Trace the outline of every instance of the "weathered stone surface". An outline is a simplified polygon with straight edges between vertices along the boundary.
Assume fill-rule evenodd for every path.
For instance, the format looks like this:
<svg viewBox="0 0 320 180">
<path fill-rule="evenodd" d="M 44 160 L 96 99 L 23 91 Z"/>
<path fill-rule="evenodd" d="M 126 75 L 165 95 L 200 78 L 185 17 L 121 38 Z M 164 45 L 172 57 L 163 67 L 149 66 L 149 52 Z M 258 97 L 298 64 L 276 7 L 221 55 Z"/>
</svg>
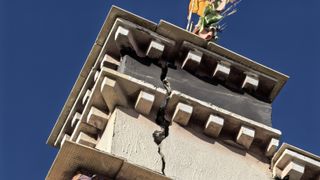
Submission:
<svg viewBox="0 0 320 180">
<path fill-rule="evenodd" d="M 247 94 L 242 94 L 234 92 L 223 86 L 212 81 L 207 82 L 189 73 L 184 70 L 179 68 L 176 69 L 168 68 L 167 78 L 170 83 L 173 90 L 176 90 L 198 99 L 207 102 L 212 103 L 215 105 L 235 113 L 266 125 L 271 126 L 271 117 L 272 109 L 271 104 L 261 101 Z M 136 78 L 150 83 L 158 87 L 162 87 L 162 83 L 160 80 L 161 68 L 151 63 L 143 63 L 129 56 L 124 56 L 118 71 Z"/>
<path fill-rule="evenodd" d="M 130 162 L 134 164 L 148 168 L 157 172 L 161 173 L 162 165 L 161 157 L 158 153 L 158 145 L 155 143 L 152 135 L 155 130 L 160 130 L 160 127 L 151 120 L 141 115 L 133 110 L 118 107 L 120 108 L 115 109 L 109 121 L 105 131 L 97 145 L 97 148 L 103 151 L 111 153 L 117 156 L 122 157 L 126 159 Z"/>
<path fill-rule="evenodd" d="M 168 177 L 179 180 L 191 179 L 195 180 L 212 179 L 217 179 L 240 180 L 238 179 L 251 180 L 271 180 L 272 178 L 268 163 L 264 163 L 244 151 L 230 145 L 226 145 L 204 135 L 201 127 L 196 131 L 194 127 L 190 128 L 184 128 L 174 123 L 170 127 L 169 136 L 165 139 L 164 139 L 160 145 L 161 153 L 163 154 L 165 163 L 165 173 Z"/>
</svg>

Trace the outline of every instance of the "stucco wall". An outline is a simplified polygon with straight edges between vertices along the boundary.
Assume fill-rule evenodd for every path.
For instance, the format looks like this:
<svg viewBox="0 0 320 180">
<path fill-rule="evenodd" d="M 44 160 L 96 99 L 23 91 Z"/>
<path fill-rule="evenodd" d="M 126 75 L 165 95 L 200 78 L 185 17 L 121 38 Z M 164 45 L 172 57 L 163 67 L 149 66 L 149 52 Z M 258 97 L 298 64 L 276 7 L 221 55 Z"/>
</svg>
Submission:
<svg viewBox="0 0 320 180">
<path fill-rule="evenodd" d="M 202 130 L 192 124 L 187 127 L 182 127 L 174 122 L 170 127 L 169 135 L 159 146 L 155 143 L 152 135 L 155 130 L 159 130 L 161 128 L 151 120 L 152 118 L 147 118 L 139 114 L 132 110 L 117 108 L 114 113 L 114 121 L 110 119 L 107 128 L 97 147 L 103 150 L 103 144 L 109 144 L 104 141 L 112 141 L 110 149 L 112 154 L 128 159 L 128 161 L 161 173 L 164 172 L 165 175 L 174 179 L 223 179 L 246 180 L 251 179 L 256 180 L 272 179 L 271 173 L 269 167 L 268 161 L 262 156 L 255 154 L 246 152 L 246 150 L 230 145 L 220 140 L 215 140 L 204 135 Z M 106 133 L 111 129 L 114 133 Z M 108 127 L 113 126 L 113 129 Z"/>
<path fill-rule="evenodd" d="M 205 136 L 192 128 L 188 128 L 186 129 L 175 123 L 169 129 L 170 135 L 161 143 L 161 151 L 165 158 L 166 165 L 165 170 L 166 175 L 175 179 L 212 179 L 249 180 L 260 180 L 271 179 L 271 173 L 269 170 L 269 165 L 260 161 L 248 153 L 244 150 L 221 143 Z"/>
<path fill-rule="evenodd" d="M 155 130 L 159 130 L 161 128 L 159 126 L 147 118 L 137 113 L 133 110 L 122 108 L 116 108 L 113 113 L 114 119 L 110 117 L 106 130 L 97 146 L 98 149 L 114 154 L 118 156 L 126 159 L 130 162 L 141 166 L 146 167 L 157 172 L 161 173 L 162 165 L 161 157 L 158 153 L 158 145 L 155 143 L 152 135 Z M 110 134 L 110 130 L 114 132 Z M 106 141 L 110 141 L 111 139 L 111 143 Z M 107 146 L 111 145 L 111 147 Z"/>
</svg>

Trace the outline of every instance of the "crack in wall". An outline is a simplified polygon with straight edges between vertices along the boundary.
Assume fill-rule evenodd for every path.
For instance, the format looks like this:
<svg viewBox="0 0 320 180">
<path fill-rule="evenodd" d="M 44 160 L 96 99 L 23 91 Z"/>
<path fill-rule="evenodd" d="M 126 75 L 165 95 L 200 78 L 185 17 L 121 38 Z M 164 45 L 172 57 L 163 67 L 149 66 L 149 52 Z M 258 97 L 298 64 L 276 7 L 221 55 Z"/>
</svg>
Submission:
<svg viewBox="0 0 320 180">
<path fill-rule="evenodd" d="M 168 102 L 170 98 L 171 93 L 171 89 L 169 81 L 166 78 L 166 77 L 168 70 L 168 65 L 166 61 L 164 65 L 162 65 L 162 72 L 160 76 L 160 81 L 161 79 L 164 89 L 165 87 L 166 93 L 166 97 L 164 101 L 162 103 L 157 113 L 156 122 L 161 128 L 160 132 L 159 130 L 154 131 L 153 135 L 154 141 L 158 146 L 158 153 L 161 157 L 162 163 L 162 174 L 165 175 L 165 168 L 166 164 L 164 156 L 165 155 L 161 153 L 161 143 L 165 138 L 169 136 L 169 126 L 171 125 L 171 121 L 166 118 L 166 109 Z"/>
</svg>

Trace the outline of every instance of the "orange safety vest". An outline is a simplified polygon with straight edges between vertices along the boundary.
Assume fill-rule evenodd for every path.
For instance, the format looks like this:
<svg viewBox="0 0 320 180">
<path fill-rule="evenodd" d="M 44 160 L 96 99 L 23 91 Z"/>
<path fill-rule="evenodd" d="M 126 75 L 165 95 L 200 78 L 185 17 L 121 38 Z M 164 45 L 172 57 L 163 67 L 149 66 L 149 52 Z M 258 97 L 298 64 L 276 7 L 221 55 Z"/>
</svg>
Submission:
<svg viewBox="0 0 320 180">
<path fill-rule="evenodd" d="M 192 11 L 192 13 L 196 13 L 200 16 L 202 17 L 204 14 L 205 7 L 210 4 L 210 1 L 208 0 L 190 0 L 189 7 L 189 12 Z M 193 4 L 193 9 L 192 7 Z"/>
</svg>

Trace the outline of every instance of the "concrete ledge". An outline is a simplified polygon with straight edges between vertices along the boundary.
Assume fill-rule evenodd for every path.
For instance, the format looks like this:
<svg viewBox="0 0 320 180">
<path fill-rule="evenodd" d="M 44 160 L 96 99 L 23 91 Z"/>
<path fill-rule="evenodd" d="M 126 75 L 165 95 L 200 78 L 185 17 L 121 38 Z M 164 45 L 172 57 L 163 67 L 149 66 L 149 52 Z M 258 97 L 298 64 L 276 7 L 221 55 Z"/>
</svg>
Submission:
<svg viewBox="0 0 320 180">
<path fill-rule="evenodd" d="M 76 140 L 76 143 L 91 147 L 92 147 L 92 148 L 96 146 L 97 142 L 98 141 L 94 138 L 82 132 L 80 132 L 79 135 Z"/>
<path fill-rule="evenodd" d="M 249 149 L 254 139 L 255 135 L 255 130 L 249 127 L 243 126 L 241 126 L 241 127 L 238 134 L 236 139 L 237 143 L 242 145 L 248 149 Z"/>
<path fill-rule="evenodd" d="M 176 107 L 175 111 L 172 118 L 172 121 L 174 121 L 180 124 L 181 125 L 186 126 L 188 123 L 190 119 L 193 109 L 193 107 L 186 104 L 180 103 L 178 103 Z"/>
<path fill-rule="evenodd" d="M 146 54 L 148 57 L 153 59 L 157 59 L 161 58 L 165 48 L 165 45 L 159 42 L 152 40 L 150 43 L 150 44 L 147 50 Z"/>
<path fill-rule="evenodd" d="M 274 138 L 273 137 L 270 141 L 270 142 L 266 150 L 265 156 L 266 155 L 268 157 L 272 157 L 276 151 L 279 145 L 279 140 Z"/>
<path fill-rule="evenodd" d="M 290 180 L 300 180 L 302 176 L 303 175 L 305 170 L 305 166 L 304 165 L 297 162 L 291 161 L 284 169 L 281 174 L 281 179 L 284 179 L 285 177 L 289 177 Z"/>
<path fill-rule="evenodd" d="M 193 50 L 188 52 L 187 56 L 183 62 L 181 66 L 182 69 L 193 70 L 191 69 L 196 69 L 199 65 L 201 61 L 203 54 L 202 52 L 198 51 L 193 51 Z"/>
<path fill-rule="evenodd" d="M 152 108 L 153 104 L 155 100 L 155 96 L 152 94 L 142 91 L 140 91 L 139 95 L 136 101 L 135 106 L 136 111 L 142 114 L 147 115 L 149 114 Z"/>
<path fill-rule="evenodd" d="M 91 125 L 101 130 L 103 130 L 105 127 L 108 121 L 109 117 L 109 115 L 94 107 L 91 107 L 90 111 L 87 117 L 87 121 L 86 122 Z"/>
<path fill-rule="evenodd" d="M 208 135 L 216 138 L 217 137 L 218 137 L 223 127 L 224 123 L 224 119 L 218 116 L 212 115 L 210 115 L 205 126 L 204 133 Z"/>
<path fill-rule="evenodd" d="M 139 180 L 170 180 L 170 178 L 164 176 L 151 170 L 147 169 L 143 169 L 143 167 L 132 164 L 125 160 L 121 168 L 115 179 L 118 180 L 130 180 L 134 179 Z"/>
<path fill-rule="evenodd" d="M 273 157 L 271 162 L 271 166 L 274 178 L 275 177 L 285 177 L 286 175 L 290 175 L 290 179 L 291 180 L 291 178 L 296 179 L 308 180 L 317 178 L 318 175 L 319 177 L 320 167 L 320 157 L 318 156 L 298 148 L 288 144 L 282 144 L 282 145 Z"/>
<path fill-rule="evenodd" d="M 92 172 L 106 176 L 117 180 L 122 178 L 119 177 L 123 177 L 123 180 L 137 179 L 146 180 L 166 180 L 170 179 L 148 169 L 143 168 L 127 162 L 123 159 L 107 153 L 85 146 L 70 141 L 66 141 L 58 153 L 47 175 L 46 180 L 67 179 L 71 179 L 78 169 L 85 167 Z"/>
<path fill-rule="evenodd" d="M 191 42 L 196 45 L 201 47 L 205 47 L 206 46 L 208 42 L 202 38 L 201 38 L 197 35 L 173 24 L 164 20 L 160 20 L 160 21 L 157 27 L 156 32 L 161 35 L 167 37 L 176 41 L 176 44 L 182 44 L 183 41 L 186 41 Z"/>
</svg>

